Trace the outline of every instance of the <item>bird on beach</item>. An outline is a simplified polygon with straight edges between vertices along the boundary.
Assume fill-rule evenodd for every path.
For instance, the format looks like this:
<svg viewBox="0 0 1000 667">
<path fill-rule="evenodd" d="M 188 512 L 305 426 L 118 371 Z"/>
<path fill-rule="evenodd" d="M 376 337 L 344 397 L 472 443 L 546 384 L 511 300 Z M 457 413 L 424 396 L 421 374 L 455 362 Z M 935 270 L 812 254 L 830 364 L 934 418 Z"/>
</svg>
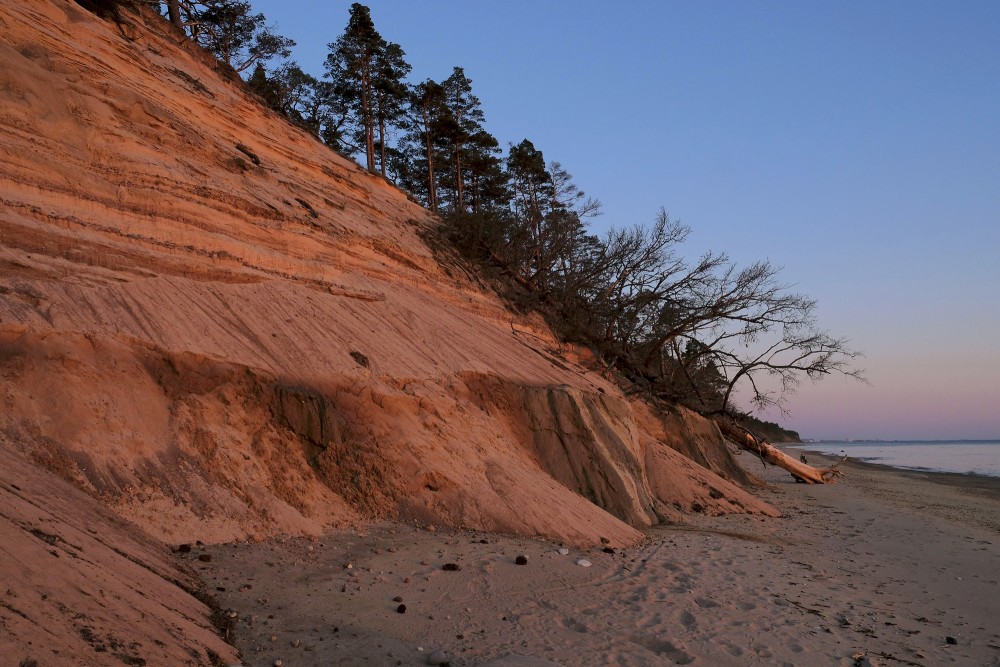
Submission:
<svg viewBox="0 0 1000 667">
<path fill-rule="evenodd" d="M 800 457 L 800 461 L 805 464 L 808 464 L 808 462 L 804 454 L 801 454 Z"/>
</svg>

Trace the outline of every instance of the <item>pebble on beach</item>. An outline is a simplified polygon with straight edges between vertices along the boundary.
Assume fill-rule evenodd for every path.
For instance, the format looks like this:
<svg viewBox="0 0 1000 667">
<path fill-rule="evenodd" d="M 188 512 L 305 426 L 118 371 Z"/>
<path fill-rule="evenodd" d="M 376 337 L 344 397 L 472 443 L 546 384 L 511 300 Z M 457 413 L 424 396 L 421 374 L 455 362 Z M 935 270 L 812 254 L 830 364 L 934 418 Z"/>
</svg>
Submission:
<svg viewBox="0 0 1000 667">
<path fill-rule="evenodd" d="M 430 665 L 441 666 L 450 664 L 450 659 L 444 651 L 439 650 L 435 650 L 427 656 L 427 664 Z"/>
<path fill-rule="evenodd" d="M 581 558 L 576 561 L 576 565 L 583 567 L 590 567 L 592 564 L 589 560 Z"/>
<path fill-rule="evenodd" d="M 528 562 L 528 557 L 525 555 L 518 555 L 515 560 L 515 563 L 519 565 L 526 565 Z"/>
</svg>

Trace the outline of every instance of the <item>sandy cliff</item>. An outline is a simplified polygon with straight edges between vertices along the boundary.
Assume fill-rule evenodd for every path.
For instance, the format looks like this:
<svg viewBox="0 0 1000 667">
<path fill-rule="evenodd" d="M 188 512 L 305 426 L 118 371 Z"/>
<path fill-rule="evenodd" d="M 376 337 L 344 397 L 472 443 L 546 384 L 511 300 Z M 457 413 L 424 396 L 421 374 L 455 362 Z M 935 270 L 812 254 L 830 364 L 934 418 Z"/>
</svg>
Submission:
<svg viewBox="0 0 1000 667">
<path fill-rule="evenodd" d="M 373 516 L 594 542 L 603 537 L 619 545 L 640 539 L 639 528 L 691 512 L 775 512 L 726 479 L 740 480 L 713 427 L 687 412 L 656 416 L 597 373 L 569 361 L 541 321 L 515 316 L 455 263 L 441 263 L 424 240 L 436 222 L 421 206 L 259 105 L 155 16 L 130 16 L 121 28 L 65 0 L 27 0 L 0 6 L 0 416 L 0 445 L 46 466 L 161 540 L 207 542 L 322 530 Z"/>
</svg>

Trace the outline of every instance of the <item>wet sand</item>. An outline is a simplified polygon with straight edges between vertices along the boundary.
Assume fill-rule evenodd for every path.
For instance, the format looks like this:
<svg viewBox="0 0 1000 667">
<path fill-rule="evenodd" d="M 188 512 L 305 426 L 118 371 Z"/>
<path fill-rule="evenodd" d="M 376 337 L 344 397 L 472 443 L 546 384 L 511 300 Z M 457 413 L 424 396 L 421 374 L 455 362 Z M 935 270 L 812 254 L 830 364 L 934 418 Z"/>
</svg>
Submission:
<svg viewBox="0 0 1000 667">
<path fill-rule="evenodd" d="M 797 485 L 787 473 L 743 455 L 744 465 L 774 486 L 761 494 L 785 513 L 784 518 L 691 516 L 689 524 L 655 528 L 642 545 L 608 554 L 599 547 L 560 554 L 557 542 L 386 524 L 336 533 L 314 541 L 299 539 L 205 547 L 212 560 L 197 565 L 220 604 L 234 613 L 232 635 L 246 665 L 424 665 L 442 659 L 453 665 L 515 664 L 606 665 L 998 665 L 1000 654 L 1000 479 L 908 472 L 848 462 L 837 485 Z M 811 463 L 822 463 L 822 456 L 808 453 Z M 197 549 L 184 557 L 195 560 L 203 552 Z M 442 569 L 453 562 L 460 570 Z"/>
</svg>

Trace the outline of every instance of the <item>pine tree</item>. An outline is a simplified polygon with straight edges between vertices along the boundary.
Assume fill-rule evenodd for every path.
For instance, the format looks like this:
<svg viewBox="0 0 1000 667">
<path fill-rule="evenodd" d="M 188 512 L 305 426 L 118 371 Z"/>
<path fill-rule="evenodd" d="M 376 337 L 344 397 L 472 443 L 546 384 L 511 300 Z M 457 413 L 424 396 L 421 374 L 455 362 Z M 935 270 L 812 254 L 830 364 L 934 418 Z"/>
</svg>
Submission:
<svg viewBox="0 0 1000 667">
<path fill-rule="evenodd" d="M 456 211 L 465 211 L 464 190 L 464 168 L 463 160 L 469 140 L 481 131 L 485 116 L 480 106 L 480 101 L 472 92 L 472 81 L 466 76 L 463 68 L 455 67 L 452 74 L 442 83 L 445 93 L 445 103 L 451 117 L 451 122 L 444 128 L 451 145 L 450 168 L 452 172 L 452 208 Z"/>
<path fill-rule="evenodd" d="M 384 43 L 376 57 L 373 86 L 378 136 L 376 142 L 379 155 L 379 165 L 382 176 L 387 176 L 387 135 L 390 128 L 398 127 L 404 124 L 405 108 L 409 92 L 404 80 L 412 67 L 404 60 L 405 52 L 397 43 Z"/>
<path fill-rule="evenodd" d="M 371 19 L 369 7 L 354 2 L 350 9 L 350 18 L 344 32 L 338 40 L 328 45 L 330 51 L 325 62 L 327 75 L 333 83 L 335 92 L 352 111 L 360 144 L 363 144 L 367 169 L 375 172 L 376 84 L 379 57 L 386 45 Z"/>
<path fill-rule="evenodd" d="M 248 87 L 261 98 L 264 103 L 270 108 L 279 112 L 283 112 L 283 98 L 280 84 L 273 77 L 269 76 L 266 70 L 262 64 L 258 63 L 255 68 L 252 74 L 247 80 Z"/>
<path fill-rule="evenodd" d="M 551 193 L 551 176 L 545 167 L 544 156 L 529 139 L 524 139 L 520 144 L 510 146 L 506 163 L 512 191 L 514 195 L 513 201 L 516 213 L 536 226 L 541 223 L 543 203 L 547 201 Z"/>
<path fill-rule="evenodd" d="M 507 177 L 502 168 L 502 160 L 498 157 L 501 151 L 498 140 L 486 131 L 481 129 L 469 138 L 467 145 L 467 155 L 465 161 L 468 179 L 469 202 L 473 213 L 504 208 L 509 205 L 509 192 L 506 186 Z"/>
<path fill-rule="evenodd" d="M 543 220 L 552 192 L 552 178 L 545 166 L 543 154 L 527 138 L 520 143 L 510 147 L 507 159 L 507 171 L 513 196 L 514 214 L 531 235 L 523 270 L 531 279 L 538 275 L 541 262 L 541 251 L 544 240 Z"/>
<path fill-rule="evenodd" d="M 408 124 L 409 131 L 402 141 L 401 158 L 404 163 L 398 171 L 403 185 L 422 200 L 431 211 L 438 212 L 439 164 L 446 159 L 441 150 L 447 129 L 452 123 L 446 104 L 446 93 L 441 84 L 429 79 L 409 89 Z"/>
</svg>

